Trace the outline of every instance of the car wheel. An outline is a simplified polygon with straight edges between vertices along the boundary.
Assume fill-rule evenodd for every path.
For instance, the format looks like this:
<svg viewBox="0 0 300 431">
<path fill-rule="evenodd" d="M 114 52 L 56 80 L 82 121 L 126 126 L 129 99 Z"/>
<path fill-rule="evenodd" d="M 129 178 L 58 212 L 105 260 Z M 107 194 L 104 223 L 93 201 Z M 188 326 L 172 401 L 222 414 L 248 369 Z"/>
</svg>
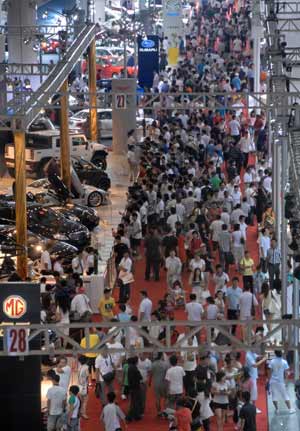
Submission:
<svg viewBox="0 0 300 431">
<path fill-rule="evenodd" d="M 103 170 L 106 170 L 107 166 L 107 163 L 105 158 L 97 157 L 94 158 L 96 159 L 92 159 L 92 163 L 98 167 L 99 167 Z"/>
<path fill-rule="evenodd" d="M 8 168 L 8 172 L 11 177 L 14 178 L 15 178 L 15 169 L 13 168 Z"/>
<path fill-rule="evenodd" d="M 90 194 L 88 197 L 88 206 L 93 207 L 97 207 L 101 205 L 102 205 L 103 201 L 103 197 L 100 192 L 95 191 L 91 193 Z"/>
</svg>

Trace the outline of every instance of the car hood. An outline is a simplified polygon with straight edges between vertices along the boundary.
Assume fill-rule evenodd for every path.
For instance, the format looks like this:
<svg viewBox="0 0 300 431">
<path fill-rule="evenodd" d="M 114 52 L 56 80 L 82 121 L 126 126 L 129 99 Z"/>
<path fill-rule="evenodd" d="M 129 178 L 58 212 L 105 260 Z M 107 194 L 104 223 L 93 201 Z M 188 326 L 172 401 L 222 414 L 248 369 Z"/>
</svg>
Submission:
<svg viewBox="0 0 300 431">
<path fill-rule="evenodd" d="M 87 195 L 91 193 L 96 191 L 96 192 L 100 193 L 104 196 L 107 196 L 108 194 L 109 193 L 103 190 L 104 189 L 97 188 L 93 186 L 84 184 L 83 187 L 86 196 Z"/>
</svg>

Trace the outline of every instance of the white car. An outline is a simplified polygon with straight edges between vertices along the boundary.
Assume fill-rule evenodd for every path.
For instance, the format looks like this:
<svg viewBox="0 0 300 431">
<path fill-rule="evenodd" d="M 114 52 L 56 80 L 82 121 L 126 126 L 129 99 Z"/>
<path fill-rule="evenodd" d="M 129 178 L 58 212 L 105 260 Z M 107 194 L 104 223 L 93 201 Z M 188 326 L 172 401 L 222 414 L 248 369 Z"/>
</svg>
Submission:
<svg viewBox="0 0 300 431">
<path fill-rule="evenodd" d="M 82 184 L 72 167 L 72 194 L 71 196 L 74 203 L 85 205 L 92 207 L 98 207 L 109 202 L 109 193 L 101 189 L 88 185 L 82 185 Z M 55 184 L 46 178 L 34 181 L 27 186 L 26 193 L 31 193 L 35 196 L 43 193 L 43 199 L 44 203 L 50 203 L 48 204 L 58 205 L 61 200 L 66 200 L 68 192 L 63 182 L 57 177 L 58 180 Z"/>
<path fill-rule="evenodd" d="M 100 132 L 101 138 L 112 138 L 112 109 L 104 109 L 98 108 L 97 111 Z M 83 130 L 87 121 L 89 117 L 89 112 L 88 108 L 83 110 L 79 111 L 75 114 L 69 118 L 69 124 L 70 128 L 75 128 Z M 150 118 L 136 117 L 137 128 L 142 126 L 143 119 L 145 119 L 147 125 L 151 125 L 154 119 Z"/>
</svg>

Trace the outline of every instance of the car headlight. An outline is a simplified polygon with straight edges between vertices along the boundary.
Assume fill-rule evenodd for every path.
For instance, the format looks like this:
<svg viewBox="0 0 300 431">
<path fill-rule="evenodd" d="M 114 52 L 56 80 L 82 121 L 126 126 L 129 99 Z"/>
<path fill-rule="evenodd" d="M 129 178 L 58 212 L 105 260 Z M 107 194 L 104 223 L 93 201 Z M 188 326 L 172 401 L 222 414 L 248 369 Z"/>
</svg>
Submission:
<svg viewBox="0 0 300 431">
<path fill-rule="evenodd" d="M 54 235 L 54 239 L 59 240 L 63 240 L 61 241 L 68 240 L 68 237 L 64 234 L 58 233 Z"/>
</svg>

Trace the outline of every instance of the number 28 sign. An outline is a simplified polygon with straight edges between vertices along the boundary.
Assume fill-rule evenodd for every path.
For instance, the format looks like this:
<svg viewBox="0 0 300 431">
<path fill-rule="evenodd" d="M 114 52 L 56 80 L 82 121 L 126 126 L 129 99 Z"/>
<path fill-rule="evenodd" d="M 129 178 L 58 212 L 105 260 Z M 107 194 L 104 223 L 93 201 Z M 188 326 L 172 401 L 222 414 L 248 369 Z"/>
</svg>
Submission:
<svg viewBox="0 0 300 431">
<path fill-rule="evenodd" d="M 15 327 L 7 329 L 6 335 L 7 335 L 6 339 L 7 351 L 8 356 L 20 356 L 27 355 L 28 353 L 28 332 L 26 329 L 22 328 L 18 328 L 18 326 L 15 326 Z"/>
</svg>

